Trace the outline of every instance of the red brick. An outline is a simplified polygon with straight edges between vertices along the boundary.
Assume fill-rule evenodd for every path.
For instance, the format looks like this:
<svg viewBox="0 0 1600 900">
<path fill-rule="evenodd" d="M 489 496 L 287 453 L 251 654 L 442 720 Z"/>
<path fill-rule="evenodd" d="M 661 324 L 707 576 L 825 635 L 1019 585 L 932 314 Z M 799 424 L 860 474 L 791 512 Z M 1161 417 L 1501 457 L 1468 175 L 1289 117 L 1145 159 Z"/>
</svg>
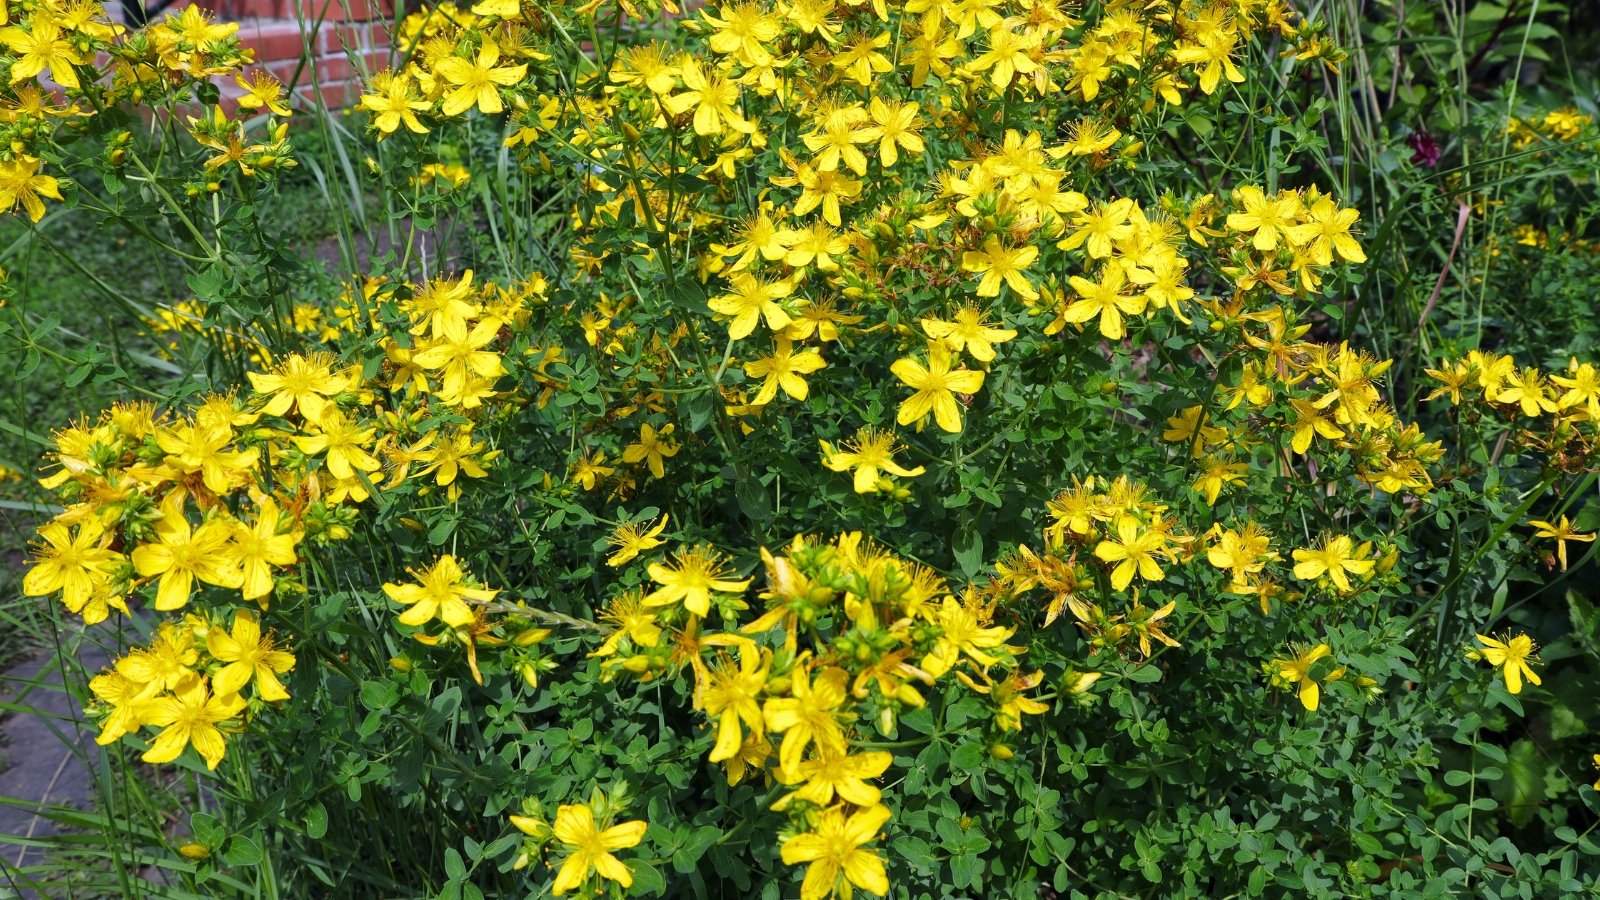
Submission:
<svg viewBox="0 0 1600 900">
<path fill-rule="evenodd" d="M 252 19 L 276 19 L 285 18 L 289 8 L 284 0 L 210 0 L 204 5 L 216 12 L 221 20 L 246 21 Z"/>
<path fill-rule="evenodd" d="M 309 22 L 316 22 L 319 18 L 328 23 L 351 22 L 362 22 L 374 20 L 390 20 L 394 12 L 393 0 L 286 0 L 288 15 L 293 16 L 297 13 Z"/>
<path fill-rule="evenodd" d="M 256 61 L 263 64 L 290 59 L 297 59 L 304 53 L 305 39 L 298 24 L 293 22 L 261 22 L 241 24 L 239 35 L 244 45 L 255 50 Z"/>
<path fill-rule="evenodd" d="M 289 85 L 296 83 L 296 75 L 299 74 L 298 83 L 306 80 L 308 67 L 302 66 L 300 58 L 292 59 L 275 61 L 265 66 L 268 72 L 282 84 Z"/>
<path fill-rule="evenodd" d="M 355 81 L 325 82 L 319 86 L 323 105 L 330 109 L 336 109 L 351 105 L 358 100 L 361 94 L 361 86 Z M 308 84 L 297 88 L 296 93 L 301 97 L 314 103 L 316 90 Z"/>
<path fill-rule="evenodd" d="M 318 59 L 316 63 L 318 76 L 321 81 L 336 81 L 363 77 L 381 69 L 388 65 L 388 54 L 383 51 L 366 51 L 365 53 L 359 52 L 330 54 Z"/>
<path fill-rule="evenodd" d="M 376 22 L 372 23 L 352 23 L 319 29 L 320 49 L 323 54 L 343 53 L 347 50 L 369 50 L 380 49 L 387 50 L 391 45 L 387 23 Z"/>
</svg>

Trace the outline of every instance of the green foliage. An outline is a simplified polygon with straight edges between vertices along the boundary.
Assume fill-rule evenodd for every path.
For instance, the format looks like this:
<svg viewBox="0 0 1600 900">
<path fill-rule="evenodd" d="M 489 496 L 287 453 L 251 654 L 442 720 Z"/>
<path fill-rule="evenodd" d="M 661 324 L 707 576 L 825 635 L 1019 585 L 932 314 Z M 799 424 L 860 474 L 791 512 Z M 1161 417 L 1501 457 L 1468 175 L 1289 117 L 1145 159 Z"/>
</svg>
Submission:
<svg viewBox="0 0 1600 900">
<path fill-rule="evenodd" d="M 51 146 L 68 198 L 37 225 L 20 224 L 0 343 L 23 360 L 2 461 L 34 469 L 25 448 L 71 416 L 45 378 L 87 391 L 83 409 L 145 397 L 169 414 L 125 404 L 63 430 L 44 467 L 54 506 L 12 503 L 111 560 L 93 573 L 103 597 L 126 601 L 124 661 L 174 647 L 193 671 L 169 684 L 140 678 L 131 699 L 74 672 L 68 686 L 105 733 L 124 709 L 133 719 L 99 759 L 99 809 L 56 815 L 82 833 L 34 842 L 52 852 L 16 884 L 96 894 L 535 897 L 563 883 L 584 815 L 604 831 L 639 896 L 819 896 L 800 851 L 838 822 L 885 821 L 851 846 L 885 865 L 893 896 L 1569 896 L 1598 890 L 1592 755 L 1600 750 L 1596 433 L 1579 397 L 1534 371 L 1550 402 L 1528 412 L 1514 381 L 1529 363 L 1578 379 L 1592 352 L 1594 109 L 1563 111 L 1593 78 L 1566 54 L 1582 17 L 1559 5 L 1386 3 L 1319 22 L 1232 3 L 1230 57 L 1246 74 L 1206 83 L 1204 4 L 1075 7 L 1068 23 L 1041 7 L 952 36 L 962 65 L 924 85 L 839 62 L 840 41 L 803 30 L 789 5 L 750 7 L 784 24 L 759 40 L 791 69 L 726 46 L 725 8 L 662 35 L 690 55 L 674 59 L 667 90 L 627 81 L 646 35 L 629 30 L 623 10 L 451 8 L 406 19 L 396 45 L 416 52 L 372 83 L 366 109 L 379 141 L 324 111 L 295 117 L 279 178 L 229 171 L 194 190 L 209 151 L 176 120 L 123 141 L 129 120 L 108 116 Z M 800 213 L 830 108 L 874 101 L 919 103 L 923 150 L 866 154 L 858 198 Z M 209 684 L 219 703 L 241 616 L 272 631 L 288 701 L 241 685 L 217 740 L 159 752 L 172 726 L 152 704 Z M 849 688 L 807 755 L 882 759 L 871 799 L 791 796 L 825 779 L 782 765 L 786 708 L 837 675 Z M 180 605 L 151 553 L 216 525 L 213 555 L 244 567 L 244 537 L 263 521 L 298 559 L 269 566 L 270 604 L 224 572 L 182 586 Z M 1094 285 L 1174 263 L 1194 297 L 1157 302 L 1139 288 L 1117 327 L 1076 311 Z M 1058 220 L 1022 205 L 997 159 L 1033 137 L 1037 164 L 1086 202 Z M 696 120 L 694 63 L 742 77 L 739 111 L 760 128 L 758 141 Z M 898 62 L 923 18 L 905 7 L 837 6 L 845 41 L 886 33 Z M 1082 86 L 1094 43 L 1117 15 L 1151 36 L 1094 96 Z M 785 319 L 832 306 L 811 331 L 775 326 L 769 311 L 741 333 L 729 305 L 747 275 L 770 287 Z M 1048 88 L 979 64 L 999 41 L 1040 30 Z M 151 251 L 100 258 L 51 241 L 60 231 L 126 226 Z M 77 617 L 117 615 L 64 583 L 21 585 L 78 639 Z M 1308 262 L 1317 217 L 1358 212 L 1361 253 Z M 1105 253 L 1067 236 L 1104 204 L 1126 200 L 1136 223 Z M 956 428 L 914 404 L 942 352 L 972 387 L 952 393 Z M 522 70 L 497 81 L 504 121 L 475 96 L 454 111 L 452 65 Z M 709 696 L 756 668 L 755 722 L 734 716 L 735 757 L 717 751 L 730 724 Z M 475 335 L 482 385 L 419 359 Z M 989 359 L 930 331 L 972 309 L 993 343 Z M 802 391 L 767 387 L 761 361 L 816 352 Z M 867 427 L 891 437 L 898 470 L 858 479 Z M 776 257 L 734 249 L 758 216 L 792 232 Z M 382 126 L 385 77 L 429 130 Z M 719 582 L 700 605 L 671 594 L 696 559 Z M 173 448 L 187 426 L 212 436 L 218 474 Z M 337 237 L 336 277 L 295 257 L 309 237 Z M 326 389 L 295 391 L 261 381 L 296 359 Z M 792 250 L 815 228 L 838 238 L 831 269 Z M 58 302 L 49 284 L 58 272 L 112 302 Z M 1262 204 L 1286 203 L 1280 247 L 1263 246 Z M 372 460 L 334 463 L 345 423 Z M 420 599 L 431 574 L 470 612 Z M 1044 154 L 1105 126 L 1104 147 Z M 1506 650 L 1536 640 L 1528 684 Z M 581 864 L 581 893 L 623 893 Z M 35 542 L 35 573 L 60 555 L 48 532 Z M 999 251 L 1037 251 L 1004 279 Z"/>
</svg>

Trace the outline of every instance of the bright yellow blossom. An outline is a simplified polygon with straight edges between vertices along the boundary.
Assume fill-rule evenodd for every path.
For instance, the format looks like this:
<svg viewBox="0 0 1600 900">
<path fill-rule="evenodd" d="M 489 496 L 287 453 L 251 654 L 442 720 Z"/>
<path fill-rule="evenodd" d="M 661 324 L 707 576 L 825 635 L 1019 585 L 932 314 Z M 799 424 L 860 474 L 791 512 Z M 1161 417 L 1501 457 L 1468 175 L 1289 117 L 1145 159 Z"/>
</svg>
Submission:
<svg viewBox="0 0 1600 900">
<path fill-rule="evenodd" d="M 788 838 L 781 846 L 781 857 L 786 864 L 810 863 L 801 888 L 801 900 L 819 900 L 832 896 L 849 896 L 853 885 L 876 895 L 888 895 L 890 887 L 883 861 L 875 852 L 861 848 L 875 839 L 891 815 L 886 807 L 878 805 L 848 815 L 842 807 L 830 807 L 818 815 L 811 831 Z"/>
<path fill-rule="evenodd" d="M 191 744 L 201 756 L 208 769 L 214 770 L 225 755 L 226 741 L 216 724 L 233 718 L 243 711 L 246 703 L 235 693 L 212 696 L 202 679 L 195 678 L 172 695 L 149 700 L 142 707 L 139 717 L 146 724 L 164 728 L 141 758 L 146 763 L 162 763 L 174 761 Z"/>
<path fill-rule="evenodd" d="M 454 556 L 444 554 L 430 567 L 420 570 L 408 570 L 417 583 L 411 584 L 384 583 L 383 590 L 393 601 L 410 607 L 397 618 L 405 625 L 420 626 L 436 618 L 453 628 L 465 626 L 473 621 L 475 613 L 469 602 L 484 603 L 494 599 L 498 591 L 480 587 L 470 581 Z"/>
<path fill-rule="evenodd" d="M 649 576 L 660 586 L 644 598 L 645 607 L 667 606 L 681 602 L 688 611 L 702 617 L 709 614 L 711 592 L 738 594 L 750 588 L 750 579 L 734 581 L 723 568 L 723 556 L 707 546 L 678 549 L 668 563 L 652 563 L 647 570 Z"/>
<path fill-rule="evenodd" d="M 287 700 L 290 696 L 276 676 L 293 669 L 296 658 L 290 653 L 277 648 L 270 636 L 263 636 L 257 618 L 245 609 L 235 612 L 231 633 L 214 624 L 207 632 L 207 648 L 213 657 L 224 664 L 212 677 L 212 687 L 220 695 L 234 694 L 253 681 L 257 698 L 269 702 Z"/>
<path fill-rule="evenodd" d="M 570 851 L 560 868 L 551 888 L 553 894 L 560 895 L 580 887 L 588 878 L 591 871 L 597 873 L 601 878 L 617 882 L 624 890 L 632 886 L 632 871 L 613 855 L 613 851 L 634 847 L 641 841 L 648 827 L 646 822 L 639 820 L 624 823 L 602 830 L 596 824 L 592 810 L 586 805 L 561 805 L 551 829 L 554 837 Z"/>
<path fill-rule="evenodd" d="M 1500 669 L 1509 693 L 1518 694 L 1522 689 L 1524 677 L 1535 686 L 1543 683 L 1527 661 L 1535 654 L 1536 644 L 1525 634 L 1519 634 L 1502 641 L 1479 633 L 1476 638 L 1484 647 L 1476 652 L 1493 666 Z"/>
<path fill-rule="evenodd" d="M 1592 542 L 1596 539 L 1595 533 L 1580 533 L 1572 525 L 1564 514 L 1557 523 L 1541 520 L 1530 520 L 1529 524 L 1537 530 L 1537 537 L 1557 541 L 1557 554 L 1561 570 L 1566 571 L 1568 563 L 1567 541 Z"/>
<path fill-rule="evenodd" d="M 984 372 L 961 369 L 951 370 L 951 353 L 942 341 L 929 343 L 927 365 L 909 358 L 898 359 L 891 367 L 891 372 L 903 383 L 915 390 L 913 395 L 901 403 L 896 420 L 901 425 L 917 423 L 919 430 L 924 420 L 931 414 L 941 429 L 952 434 L 962 429 L 961 407 L 954 393 L 974 394 L 982 387 Z"/>
</svg>

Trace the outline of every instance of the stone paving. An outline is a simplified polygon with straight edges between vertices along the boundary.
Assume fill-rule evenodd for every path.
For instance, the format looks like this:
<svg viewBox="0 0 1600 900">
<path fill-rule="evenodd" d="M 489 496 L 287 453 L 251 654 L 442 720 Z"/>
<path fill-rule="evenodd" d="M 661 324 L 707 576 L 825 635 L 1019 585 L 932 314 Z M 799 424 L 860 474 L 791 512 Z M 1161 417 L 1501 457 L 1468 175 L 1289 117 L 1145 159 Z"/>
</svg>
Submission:
<svg viewBox="0 0 1600 900">
<path fill-rule="evenodd" d="M 0 897 L 7 894 L 5 871 L 40 861 L 39 850 L 19 844 L 17 839 L 45 837 L 56 832 L 56 823 L 46 814 L 52 808 L 90 809 L 93 804 L 94 788 L 91 770 L 97 750 L 91 729 L 84 721 L 78 704 L 63 686 L 60 663 L 54 651 L 43 651 L 0 676 L 0 701 L 7 705 L 0 726 L 8 768 L 0 772 Z M 103 667 L 109 658 L 103 649 L 85 641 L 79 659 L 90 673 Z M 12 704 L 34 710 L 15 710 Z"/>
</svg>

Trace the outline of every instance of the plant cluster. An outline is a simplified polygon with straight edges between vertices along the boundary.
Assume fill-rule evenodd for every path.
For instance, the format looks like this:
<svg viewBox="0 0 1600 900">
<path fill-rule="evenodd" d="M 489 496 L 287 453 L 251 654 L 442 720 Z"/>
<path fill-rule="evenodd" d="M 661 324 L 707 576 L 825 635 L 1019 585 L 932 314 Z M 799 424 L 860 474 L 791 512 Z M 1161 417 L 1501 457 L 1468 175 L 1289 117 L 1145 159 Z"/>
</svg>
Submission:
<svg viewBox="0 0 1600 900">
<path fill-rule="evenodd" d="M 363 100 L 379 190 L 414 201 L 425 180 L 461 182 L 438 201 L 473 209 L 475 185 L 549 194 L 558 212 L 537 241 L 486 211 L 496 263 L 417 276 L 389 259 L 353 275 L 342 294 L 250 314 L 239 385 L 165 407 L 129 402 L 57 433 L 44 482 L 63 510 L 43 528 L 24 587 L 94 624 L 117 613 L 151 636 L 91 682 L 99 739 L 228 785 L 217 808 L 192 815 L 173 870 L 211 887 L 257 877 L 358 893 L 478 897 L 500 893 L 983 896 L 1279 893 L 1406 895 L 1465 890 L 1510 897 L 1594 890 L 1600 875 L 1588 731 L 1530 732 L 1523 703 L 1591 691 L 1593 622 L 1563 629 L 1539 595 L 1569 575 L 1568 543 L 1588 541 L 1600 383 L 1588 362 L 1549 376 L 1483 348 L 1429 370 L 1453 409 L 1403 403 L 1391 363 L 1339 327 L 1369 262 L 1360 210 L 1287 162 L 1311 130 L 1240 101 L 1257 90 L 1312 93 L 1347 60 L 1326 29 L 1278 0 L 1070 3 L 1047 0 L 746 0 L 705 8 L 662 35 L 620 25 L 641 15 L 632 4 L 542 8 L 488 0 L 413 13 L 397 29 L 403 62 L 372 77 Z M 1245 142 L 1270 125 L 1269 166 L 1208 181 L 1184 157 L 1208 136 Z M 203 321 L 241 314 L 224 289 L 188 307 Z M 194 320 L 177 314 L 155 327 L 182 352 Z M 1565 113 L 1536 126 L 1560 137 L 1591 125 Z"/>
</svg>

